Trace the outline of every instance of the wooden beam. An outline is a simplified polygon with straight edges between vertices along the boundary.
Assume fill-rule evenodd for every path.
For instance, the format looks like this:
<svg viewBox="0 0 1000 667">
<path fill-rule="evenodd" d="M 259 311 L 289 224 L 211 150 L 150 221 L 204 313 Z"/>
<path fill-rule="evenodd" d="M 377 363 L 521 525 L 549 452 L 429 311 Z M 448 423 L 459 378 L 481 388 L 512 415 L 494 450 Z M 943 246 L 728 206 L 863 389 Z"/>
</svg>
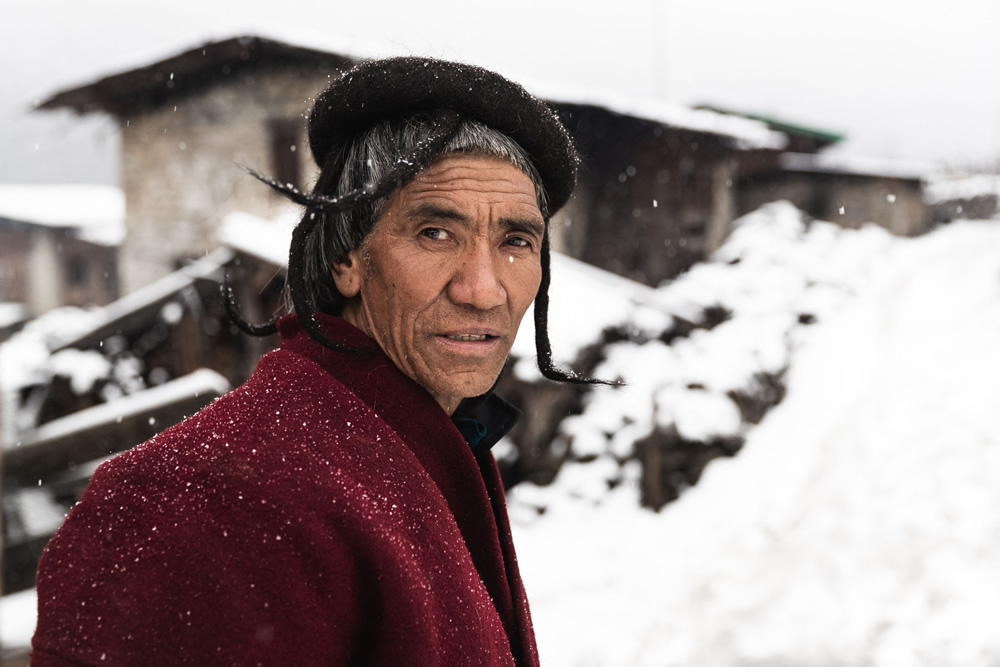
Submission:
<svg viewBox="0 0 1000 667">
<path fill-rule="evenodd" d="M 3 478 L 6 484 L 16 487 L 41 484 L 71 466 L 78 465 L 122 451 L 140 443 L 195 412 L 230 389 L 228 382 L 219 374 L 206 368 L 153 388 L 71 414 L 38 427 L 26 438 L 5 453 Z"/>
</svg>

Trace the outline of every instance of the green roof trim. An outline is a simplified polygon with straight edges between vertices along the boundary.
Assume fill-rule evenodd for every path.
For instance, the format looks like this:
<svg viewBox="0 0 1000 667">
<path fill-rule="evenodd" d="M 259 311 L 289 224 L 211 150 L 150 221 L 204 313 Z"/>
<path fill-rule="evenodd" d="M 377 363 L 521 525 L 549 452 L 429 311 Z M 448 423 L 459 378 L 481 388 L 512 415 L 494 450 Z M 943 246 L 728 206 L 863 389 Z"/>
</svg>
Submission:
<svg viewBox="0 0 1000 667">
<path fill-rule="evenodd" d="M 765 123 L 773 130 L 811 138 L 825 144 L 832 144 L 840 142 L 846 138 L 846 134 L 807 126 L 790 122 L 765 114 L 745 113 L 708 105 L 700 105 L 696 108 L 709 110 L 724 114 L 740 116 Z"/>
</svg>

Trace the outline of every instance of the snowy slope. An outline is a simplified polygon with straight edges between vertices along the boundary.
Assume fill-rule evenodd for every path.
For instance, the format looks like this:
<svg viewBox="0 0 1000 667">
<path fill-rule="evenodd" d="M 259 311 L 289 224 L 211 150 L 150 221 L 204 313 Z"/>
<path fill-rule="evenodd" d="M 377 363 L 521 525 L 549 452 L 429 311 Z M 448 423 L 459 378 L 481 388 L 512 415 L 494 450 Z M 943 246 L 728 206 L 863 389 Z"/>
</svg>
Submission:
<svg viewBox="0 0 1000 667">
<path fill-rule="evenodd" d="M 629 483 L 588 501 L 573 500 L 570 491 L 595 474 L 582 464 L 566 469 L 550 488 L 516 487 L 511 496 L 519 558 L 532 605 L 544 665 L 1000 665 L 1000 493 L 1000 346 L 1000 221 L 955 223 L 916 240 L 892 239 L 870 231 L 831 233 L 821 226 L 809 233 L 789 234 L 796 224 L 794 211 L 771 208 L 771 265 L 798 266 L 797 274 L 843 287 L 811 328 L 794 331 L 787 399 L 746 435 L 746 445 L 737 458 L 712 462 L 701 482 L 659 514 L 636 510 L 636 490 Z M 704 265 L 724 293 L 726 266 L 715 262 Z M 861 257 L 877 246 L 877 262 L 851 264 L 850 257 Z M 543 504 L 549 509 L 540 517 L 524 508 Z M 788 287 L 787 271 L 773 291 Z M 703 358 L 705 364 L 719 363 L 725 355 Z M 762 232 L 760 215 L 748 225 Z"/>
</svg>

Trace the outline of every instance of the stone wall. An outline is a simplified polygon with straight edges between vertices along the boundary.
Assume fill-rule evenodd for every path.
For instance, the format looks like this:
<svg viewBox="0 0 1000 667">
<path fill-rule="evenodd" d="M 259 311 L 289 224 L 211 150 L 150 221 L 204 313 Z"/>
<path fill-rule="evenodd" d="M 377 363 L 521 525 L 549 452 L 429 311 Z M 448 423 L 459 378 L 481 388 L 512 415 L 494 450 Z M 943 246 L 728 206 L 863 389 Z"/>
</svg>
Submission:
<svg viewBox="0 0 1000 667">
<path fill-rule="evenodd" d="M 866 223 L 874 223 L 899 236 L 913 236 L 927 231 L 930 224 L 930 214 L 924 201 L 921 182 L 917 180 L 874 176 L 815 172 L 782 172 L 744 180 L 739 186 L 738 208 L 741 215 L 751 212 L 767 202 L 786 200 L 818 219 L 826 220 L 848 228 L 856 228 Z"/>
<path fill-rule="evenodd" d="M 122 185 L 126 198 L 126 237 L 121 249 L 122 292 L 127 293 L 166 275 L 187 259 L 199 257 L 217 246 L 216 232 L 223 216 L 237 209 L 266 217 L 273 216 L 286 202 L 239 167 L 243 164 L 265 174 L 272 174 L 271 124 L 298 120 L 303 128 L 299 141 L 287 149 L 297 154 L 305 183 L 316 177 L 304 138 L 305 116 L 311 106 L 311 98 L 329 83 L 329 75 L 315 69 L 285 67 L 242 71 L 169 104 L 121 118 L 122 146 Z"/>
<path fill-rule="evenodd" d="M 934 202 L 930 205 L 931 211 L 931 217 L 934 223 L 946 223 L 959 219 L 968 219 L 981 220 L 993 218 L 1000 212 L 1000 198 L 997 194 L 989 193 L 943 200 Z"/>
</svg>

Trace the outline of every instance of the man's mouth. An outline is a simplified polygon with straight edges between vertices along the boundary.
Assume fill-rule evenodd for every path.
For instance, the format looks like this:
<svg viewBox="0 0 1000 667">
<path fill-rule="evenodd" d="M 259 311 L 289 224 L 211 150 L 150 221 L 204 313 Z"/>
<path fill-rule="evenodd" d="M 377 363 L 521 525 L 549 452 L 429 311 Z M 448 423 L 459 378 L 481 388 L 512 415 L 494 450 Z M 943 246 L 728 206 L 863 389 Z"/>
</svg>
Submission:
<svg viewBox="0 0 1000 667">
<path fill-rule="evenodd" d="M 461 342 L 482 342 L 494 337 L 484 334 L 456 334 L 454 335 L 445 335 L 448 339 Z"/>
</svg>

